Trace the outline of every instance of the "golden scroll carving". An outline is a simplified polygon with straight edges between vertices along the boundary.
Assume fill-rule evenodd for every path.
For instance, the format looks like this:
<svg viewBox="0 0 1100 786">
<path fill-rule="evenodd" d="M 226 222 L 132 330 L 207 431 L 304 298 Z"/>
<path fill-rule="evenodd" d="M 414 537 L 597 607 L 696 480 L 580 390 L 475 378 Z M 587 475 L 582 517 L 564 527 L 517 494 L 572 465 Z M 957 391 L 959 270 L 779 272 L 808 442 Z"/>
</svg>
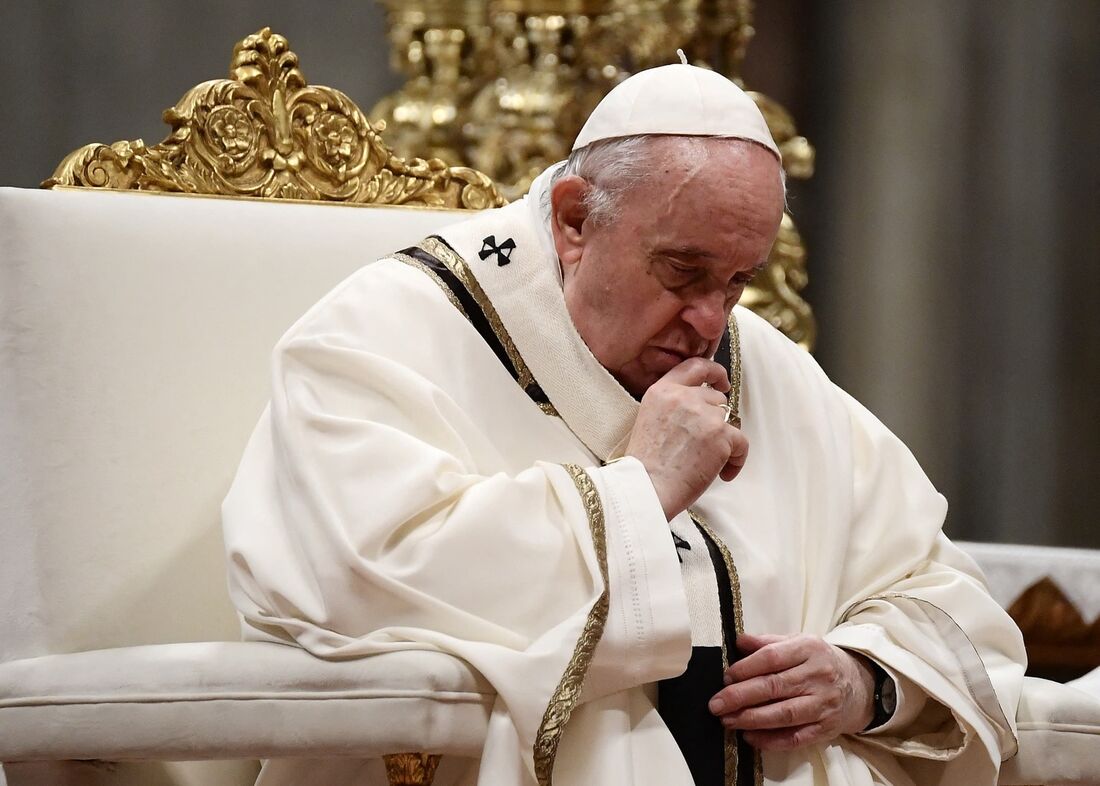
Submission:
<svg viewBox="0 0 1100 786">
<path fill-rule="evenodd" d="M 308 85 L 286 38 L 265 28 L 239 42 L 234 49 L 229 78 L 205 82 L 189 90 L 163 117 L 173 130 L 163 142 L 149 147 L 141 140 L 85 145 L 67 156 L 43 187 L 60 185 L 118 189 L 397 205 L 419 205 L 479 209 L 505 204 L 489 177 L 466 167 L 451 167 L 438 158 L 406 160 L 395 155 L 381 137 L 385 122 L 371 123 L 345 94 L 333 88 Z"/>
<path fill-rule="evenodd" d="M 441 760 L 441 756 L 419 753 L 403 753 L 387 755 L 383 757 L 385 767 L 390 786 L 430 786 L 434 778 L 436 770 Z"/>
<path fill-rule="evenodd" d="M 1100 665 L 1100 619 L 1088 621 L 1051 578 L 1045 577 L 1026 589 L 1011 605 L 1008 611 L 1023 633 L 1029 661 L 1029 673 L 1056 678 L 1076 677 Z"/>
</svg>

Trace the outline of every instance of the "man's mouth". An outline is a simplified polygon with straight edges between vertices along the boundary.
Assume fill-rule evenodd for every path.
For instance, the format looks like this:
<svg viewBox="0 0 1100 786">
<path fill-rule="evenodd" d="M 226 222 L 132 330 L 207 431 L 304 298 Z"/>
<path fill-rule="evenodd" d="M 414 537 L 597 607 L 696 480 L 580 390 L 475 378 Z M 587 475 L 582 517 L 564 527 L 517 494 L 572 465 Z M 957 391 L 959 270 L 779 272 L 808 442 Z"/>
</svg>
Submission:
<svg viewBox="0 0 1100 786">
<path fill-rule="evenodd" d="M 659 346 L 654 348 L 658 351 L 678 358 L 681 362 L 693 357 L 709 357 L 709 346 L 705 346 L 694 350 L 688 350 L 677 348 Z"/>
<path fill-rule="evenodd" d="M 674 359 L 678 362 L 682 362 L 687 359 L 689 355 L 681 351 L 674 349 L 663 347 L 654 347 L 655 350 L 662 355 Z"/>
</svg>

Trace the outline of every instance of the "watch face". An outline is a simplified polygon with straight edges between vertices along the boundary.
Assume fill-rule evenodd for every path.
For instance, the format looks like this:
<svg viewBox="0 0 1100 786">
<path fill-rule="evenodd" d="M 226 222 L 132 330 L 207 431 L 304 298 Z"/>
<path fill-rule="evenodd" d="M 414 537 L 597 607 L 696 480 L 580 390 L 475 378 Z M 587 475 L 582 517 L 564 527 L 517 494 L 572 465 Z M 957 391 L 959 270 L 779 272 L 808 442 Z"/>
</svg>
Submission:
<svg viewBox="0 0 1100 786">
<path fill-rule="evenodd" d="M 882 708 L 886 714 L 892 716 L 896 709 L 897 705 L 897 693 L 896 686 L 893 680 L 888 677 L 884 681 L 881 691 L 881 702 Z"/>
</svg>

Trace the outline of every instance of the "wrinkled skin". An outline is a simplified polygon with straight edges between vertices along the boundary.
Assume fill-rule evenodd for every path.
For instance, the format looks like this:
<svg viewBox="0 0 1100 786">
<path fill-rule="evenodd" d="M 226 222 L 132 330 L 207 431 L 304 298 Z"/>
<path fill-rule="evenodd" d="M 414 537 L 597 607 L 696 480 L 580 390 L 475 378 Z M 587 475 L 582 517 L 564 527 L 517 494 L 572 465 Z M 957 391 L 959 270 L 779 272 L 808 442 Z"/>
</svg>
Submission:
<svg viewBox="0 0 1100 786">
<path fill-rule="evenodd" d="M 619 219 L 606 226 L 592 226 L 581 201 L 588 184 L 578 176 L 563 178 L 552 188 L 553 234 L 562 268 L 567 306 L 579 332 L 597 358 L 634 396 L 640 398 L 651 385 L 688 357 L 712 357 L 724 330 L 728 315 L 757 269 L 765 263 L 782 218 L 783 194 L 778 161 L 768 150 L 752 143 L 729 140 L 706 140 L 706 155 L 699 155 L 699 141 L 689 145 L 672 137 L 655 140 L 658 165 L 648 181 L 637 185 L 624 196 Z"/>
<path fill-rule="evenodd" d="M 726 687 L 712 698 L 709 707 L 727 728 L 744 730 L 745 740 L 755 747 L 767 750 L 786 750 L 829 741 L 842 734 L 860 732 L 872 721 L 874 676 L 866 659 L 829 644 L 820 637 L 803 634 L 788 636 L 739 634 L 738 647 L 746 656 L 725 671 Z"/>
<path fill-rule="evenodd" d="M 733 482 L 747 458 L 749 444 L 741 431 L 725 422 L 724 404 L 730 385 L 726 370 L 712 360 L 731 311 L 754 274 L 765 264 L 782 218 L 784 198 L 778 160 L 764 147 L 737 140 L 656 138 L 652 175 L 623 195 L 618 218 L 605 225 L 590 221 L 583 197 L 590 185 L 578 176 L 563 177 L 551 191 L 551 230 L 562 270 L 566 305 L 579 333 L 596 358 L 641 404 L 625 453 L 638 459 L 648 472 L 668 520 L 688 508 L 718 477 Z M 866 660 L 813 636 L 742 636 L 738 638 L 749 654 L 726 672 L 727 687 L 714 696 L 710 709 L 727 727 L 744 729 L 750 743 L 762 749 L 787 749 L 821 742 L 865 728 L 872 715 L 873 674 Z"/>
</svg>

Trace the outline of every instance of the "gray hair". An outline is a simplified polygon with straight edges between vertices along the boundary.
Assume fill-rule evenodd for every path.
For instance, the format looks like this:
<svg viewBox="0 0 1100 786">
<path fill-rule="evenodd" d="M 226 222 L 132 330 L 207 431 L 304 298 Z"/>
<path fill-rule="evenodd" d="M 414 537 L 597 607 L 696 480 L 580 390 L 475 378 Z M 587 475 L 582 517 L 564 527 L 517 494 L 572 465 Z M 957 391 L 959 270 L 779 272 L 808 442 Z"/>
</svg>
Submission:
<svg viewBox="0 0 1100 786">
<path fill-rule="evenodd" d="M 645 182 L 655 169 L 656 141 L 670 137 L 650 135 L 635 135 L 598 141 L 572 152 L 564 164 L 551 176 L 550 187 L 562 177 L 577 175 L 590 184 L 583 200 L 590 221 L 597 225 L 607 225 L 619 219 L 624 196 L 637 186 Z M 692 147 L 692 155 L 702 163 L 710 156 L 711 146 L 707 144 L 713 137 L 678 136 L 678 142 Z M 786 172 L 780 167 L 784 202 L 786 208 Z M 545 191 L 543 209 L 549 214 L 549 188 Z"/>
</svg>

